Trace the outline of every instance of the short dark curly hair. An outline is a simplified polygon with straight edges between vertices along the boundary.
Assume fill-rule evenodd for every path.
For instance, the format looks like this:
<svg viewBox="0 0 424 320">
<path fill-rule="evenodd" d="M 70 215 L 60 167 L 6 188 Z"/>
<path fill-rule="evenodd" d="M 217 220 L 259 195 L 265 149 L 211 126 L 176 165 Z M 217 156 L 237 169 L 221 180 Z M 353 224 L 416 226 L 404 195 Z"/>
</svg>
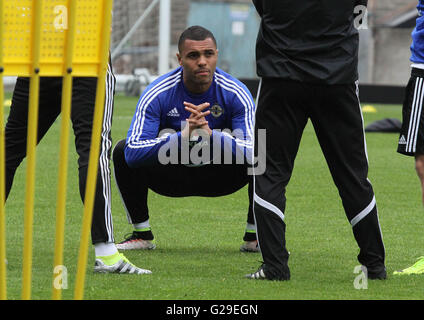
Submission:
<svg viewBox="0 0 424 320">
<path fill-rule="evenodd" d="M 195 25 L 197 26 L 192 26 L 188 28 L 184 31 L 182 33 L 180 36 L 178 43 L 178 49 L 180 53 L 181 53 L 183 45 L 185 40 L 189 39 L 190 40 L 200 41 L 204 40 L 208 38 L 211 38 L 216 46 L 217 45 L 216 40 L 212 32 L 201 26 Z"/>
</svg>

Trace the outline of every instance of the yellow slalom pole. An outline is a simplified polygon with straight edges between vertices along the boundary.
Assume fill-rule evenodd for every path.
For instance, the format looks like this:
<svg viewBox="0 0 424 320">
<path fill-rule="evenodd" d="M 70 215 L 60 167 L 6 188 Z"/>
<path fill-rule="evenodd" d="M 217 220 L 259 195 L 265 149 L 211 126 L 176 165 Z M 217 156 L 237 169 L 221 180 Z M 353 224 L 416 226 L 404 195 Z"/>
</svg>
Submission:
<svg viewBox="0 0 424 320">
<path fill-rule="evenodd" d="M 4 118 L 4 96 L 3 71 L 2 63 L 1 58 L 2 53 L 1 52 L 2 45 L 0 40 L 0 109 L 0 300 L 7 300 L 6 277 L 6 236 L 5 201 L 5 141 Z M 2 35 L 0 28 L 0 39 Z M 0 14 L 1 17 L 1 11 Z"/>
<path fill-rule="evenodd" d="M 6 230 L 5 207 L 5 140 L 4 117 L 4 92 L 3 73 L 4 69 L 3 64 L 3 23 L 0 23 L 0 300 L 7 300 L 6 269 Z M 3 4 L 0 2 L 0 17 L 3 17 Z"/>
<path fill-rule="evenodd" d="M 110 37 L 110 32 L 112 17 L 113 0 L 105 0 L 102 12 L 106 13 L 103 20 L 99 70 L 98 76 L 92 134 L 90 154 L 84 202 L 84 210 L 82 232 L 80 243 L 79 255 L 74 296 L 75 301 L 83 299 L 89 240 L 92 220 L 92 213 L 94 205 L 94 200 L 97 177 L 97 172 L 99 159 L 100 139 L 105 97 L 105 82 L 109 55 Z"/>
<path fill-rule="evenodd" d="M 0 300 L 7 300 L 6 279 L 6 235 L 5 237 L 6 231 L 5 206 L 5 141 L 4 118 L 4 88 L 2 70 L 1 57 L 0 58 L 0 103 L 1 101 L 0 110 Z M 2 47 L 0 41 L 0 52 Z"/>
<path fill-rule="evenodd" d="M 66 35 L 64 72 L 62 92 L 61 111 L 61 124 L 59 166 L 59 171 L 57 195 L 56 220 L 55 251 L 53 270 L 55 272 L 57 266 L 63 265 L 64 236 L 65 230 L 66 197 L 67 187 L 68 154 L 69 146 L 69 132 L 70 126 L 69 124 L 71 111 L 72 91 L 72 63 L 76 25 L 76 0 L 68 0 L 69 24 L 69 28 Z M 54 272 L 53 277 L 53 285 L 52 300 L 61 300 L 62 288 L 59 283 L 56 283 L 56 276 Z"/>
<path fill-rule="evenodd" d="M 37 139 L 39 91 L 40 78 L 39 74 L 41 20 L 42 16 L 42 1 L 36 0 L 32 1 L 33 14 L 32 57 L 32 65 L 33 69 L 30 79 L 29 99 L 27 145 L 27 165 L 26 188 L 24 219 L 24 235 L 23 258 L 22 296 L 23 301 L 31 299 L 31 282 L 32 260 L 33 221 L 34 212 L 33 208 L 34 202 L 36 149 Z"/>
</svg>

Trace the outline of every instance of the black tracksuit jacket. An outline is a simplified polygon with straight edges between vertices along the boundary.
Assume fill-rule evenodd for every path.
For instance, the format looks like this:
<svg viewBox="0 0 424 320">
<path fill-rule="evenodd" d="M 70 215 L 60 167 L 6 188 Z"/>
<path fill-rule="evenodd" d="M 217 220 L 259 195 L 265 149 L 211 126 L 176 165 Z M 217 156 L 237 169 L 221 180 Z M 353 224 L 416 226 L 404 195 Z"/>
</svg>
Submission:
<svg viewBox="0 0 424 320">
<path fill-rule="evenodd" d="M 357 69 L 358 65 L 358 46 L 359 38 L 358 31 L 352 23 L 355 18 L 353 14 L 355 6 L 361 5 L 366 6 L 368 0 L 252 0 L 262 19 L 257 39 L 256 53 L 257 67 L 257 73 L 259 77 L 280 78 L 312 83 L 339 84 L 352 83 L 358 79 Z"/>
</svg>

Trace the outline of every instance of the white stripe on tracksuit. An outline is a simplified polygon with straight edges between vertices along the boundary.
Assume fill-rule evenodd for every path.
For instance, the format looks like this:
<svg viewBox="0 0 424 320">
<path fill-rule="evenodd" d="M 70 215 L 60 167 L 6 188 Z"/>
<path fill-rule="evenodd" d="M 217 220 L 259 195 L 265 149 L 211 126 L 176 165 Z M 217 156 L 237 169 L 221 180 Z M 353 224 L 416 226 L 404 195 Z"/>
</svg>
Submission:
<svg viewBox="0 0 424 320">
<path fill-rule="evenodd" d="M 99 163 L 99 171 L 102 181 L 102 193 L 104 200 L 104 205 L 105 225 L 107 232 L 108 238 L 107 242 L 114 242 L 113 231 L 113 224 L 111 210 L 111 192 L 110 177 L 109 154 L 112 144 L 110 134 L 112 122 L 113 104 L 114 101 L 115 79 L 112 71 L 110 65 L 108 65 L 106 77 L 105 104 L 101 136 L 101 143 Z"/>
<path fill-rule="evenodd" d="M 255 229 L 257 237 L 258 243 L 258 247 L 261 253 L 261 250 L 261 244 L 259 240 L 259 232 L 257 228 L 257 224 L 255 212 L 255 198 L 260 198 L 264 203 L 265 201 L 256 195 L 256 185 L 255 170 L 254 161 L 255 151 L 254 153 L 255 145 L 255 135 L 253 135 L 253 151 L 251 155 L 251 159 L 253 174 L 253 199 L 252 208 L 255 226 Z M 257 92 L 256 101 L 256 105 L 258 104 L 262 85 L 262 78 L 260 78 Z M 280 216 L 278 212 L 275 213 L 278 215 L 284 220 L 284 213 L 279 210 L 281 212 L 282 216 L 283 217 Z M 256 113 L 255 115 L 255 123 L 256 121 Z M 263 258 L 262 252 L 261 254 Z"/>
<path fill-rule="evenodd" d="M 350 222 L 352 228 L 365 217 L 372 211 L 376 204 L 375 196 L 373 196 L 373 198 L 368 206 L 356 215 Z M 358 105 L 360 116 L 361 114 L 362 128 L 362 132 L 364 139 L 364 149 L 367 162 L 368 165 L 368 161 L 369 162 L 367 150 L 367 145 L 365 135 L 364 122 L 362 110 L 360 101 L 359 90 L 359 80 L 355 80 L 356 92 L 356 96 L 358 101 Z M 370 180 L 367 177 L 367 181 L 371 184 Z M 377 215 L 377 220 L 378 218 L 378 213 Z"/>
<path fill-rule="evenodd" d="M 269 202 L 266 201 L 260 197 L 256 194 L 256 183 L 255 166 L 252 167 L 253 171 L 253 190 L 254 196 L 253 201 L 255 202 L 262 207 L 267 209 L 275 214 L 280 217 L 283 222 L 285 218 L 285 217 L 284 213 L 277 207 Z M 260 80 L 257 93 L 256 102 L 257 104 L 259 100 L 262 83 L 262 78 L 260 78 Z M 255 208 L 254 204 L 252 205 L 255 221 L 255 225 L 257 225 L 256 220 L 255 212 L 254 208 Z M 254 152 L 252 152 L 252 163 L 254 163 Z M 253 141 L 253 144 L 255 144 L 255 141 Z M 258 231 L 256 230 L 256 231 L 258 235 Z M 254 135 L 253 136 L 255 139 Z M 260 242 L 259 245 L 260 247 Z"/>
<path fill-rule="evenodd" d="M 284 213 L 272 204 L 264 200 L 257 195 L 255 191 L 255 173 L 253 177 L 254 202 L 267 209 L 272 212 L 278 216 L 284 221 L 285 216 Z M 369 205 L 365 208 L 350 221 L 352 228 L 372 211 L 376 204 L 375 195 Z M 364 127 L 363 122 L 362 110 L 361 109 L 359 97 L 359 81 L 355 81 L 356 89 L 356 93 L 358 100 L 359 111 L 361 115 L 362 121 L 362 127 Z M 364 140 L 364 146 L 366 158 L 368 163 L 367 147 L 365 137 L 365 133 L 363 130 Z M 260 79 L 256 101 L 260 100 L 259 99 L 261 86 L 262 84 L 262 79 Z M 253 172 L 255 172 L 255 168 L 253 166 Z M 422 91 L 421 93 L 421 102 L 422 100 Z M 254 205 L 253 207 L 253 213 L 254 211 Z M 255 225 L 256 223 L 256 217 L 255 219 Z M 422 86 L 422 80 L 421 83 Z"/>
<path fill-rule="evenodd" d="M 128 140 L 128 147 L 133 149 L 151 147 L 163 141 L 166 137 L 162 137 L 146 140 L 141 140 L 140 138 L 142 134 L 146 110 L 152 100 L 155 99 L 158 94 L 170 89 L 179 83 L 182 79 L 181 72 L 177 73 L 164 79 L 156 85 L 147 93 L 142 97 L 137 106 L 136 117 L 134 124 L 132 133 Z M 236 145 L 243 150 L 245 148 L 248 153 L 252 153 L 253 145 L 253 125 L 252 120 L 254 111 L 254 104 L 243 89 L 239 85 L 232 81 L 217 73 L 215 73 L 215 82 L 224 89 L 235 94 L 238 98 L 245 108 L 246 140 L 238 139 L 234 139 Z M 233 140 L 233 136 L 230 136 L 232 141 Z M 250 157 L 249 154 L 246 155 Z"/>
<path fill-rule="evenodd" d="M 151 139 L 146 141 L 138 141 L 142 134 L 145 117 L 145 113 L 147 108 L 149 104 L 159 93 L 171 88 L 181 81 L 181 72 L 173 75 L 162 80 L 143 96 L 137 105 L 136 110 L 136 119 L 134 123 L 132 135 L 128 138 L 128 147 L 133 148 L 138 148 L 149 147 L 161 142 L 162 140 L 160 137 L 155 139 Z M 128 221 L 131 224 L 133 224 L 130 214 L 126 206 L 119 188 L 118 188 L 120 196 L 126 212 Z"/>
<path fill-rule="evenodd" d="M 171 88 L 181 81 L 181 72 L 178 73 L 169 77 L 164 79 L 155 86 L 147 93 L 142 98 L 137 106 L 136 117 L 134 124 L 132 133 L 128 140 L 128 147 L 133 148 L 138 148 L 149 147 L 154 145 L 160 142 L 155 139 L 146 144 L 146 142 L 141 140 L 140 138 L 142 134 L 143 126 L 145 118 L 145 114 L 146 110 L 150 103 L 158 94 Z"/>
<path fill-rule="evenodd" d="M 424 92 L 423 83 L 424 78 L 417 77 L 416 81 L 415 86 L 413 101 L 411 110 L 409 126 L 408 130 L 406 148 L 405 152 L 416 153 L 416 146 L 419 126 L 420 124 L 422 108 Z"/>
<path fill-rule="evenodd" d="M 238 98 L 243 105 L 245 109 L 245 116 L 246 138 L 247 144 L 251 144 L 253 137 L 254 126 L 252 121 L 254 112 L 255 112 L 255 108 L 254 104 L 243 89 L 238 84 L 231 80 L 226 78 L 222 75 L 218 73 L 215 73 L 215 82 L 219 85 L 226 90 L 234 93 Z"/>
<path fill-rule="evenodd" d="M 230 141 L 234 139 L 236 146 L 240 148 L 240 150 L 246 150 L 246 158 L 250 159 L 252 153 L 253 155 L 254 125 L 252 121 L 255 110 L 254 104 L 248 96 L 246 92 L 236 83 L 226 78 L 222 75 L 218 73 L 215 73 L 215 82 L 221 87 L 226 90 L 235 94 L 239 100 L 243 105 L 245 109 L 245 117 L 244 119 L 246 131 L 246 135 L 244 140 L 239 138 L 234 138 L 230 135 L 226 135 L 230 138 Z"/>
</svg>

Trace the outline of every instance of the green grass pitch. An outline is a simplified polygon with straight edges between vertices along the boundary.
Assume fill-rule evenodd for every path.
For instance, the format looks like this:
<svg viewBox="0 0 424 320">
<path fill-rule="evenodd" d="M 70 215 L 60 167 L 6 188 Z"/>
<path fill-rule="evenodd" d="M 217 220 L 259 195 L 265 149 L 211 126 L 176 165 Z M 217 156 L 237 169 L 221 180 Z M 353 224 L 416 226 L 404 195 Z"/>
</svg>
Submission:
<svg viewBox="0 0 424 320">
<path fill-rule="evenodd" d="M 289 262 L 293 279 L 287 282 L 253 281 L 243 278 L 244 274 L 254 271 L 260 265 L 261 255 L 239 252 L 246 220 L 247 200 L 246 187 L 232 195 L 219 198 L 205 198 L 193 197 L 173 199 L 149 193 L 152 227 L 156 238 L 157 250 L 145 252 L 126 252 L 127 257 L 138 266 L 152 270 L 154 274 L 143 276 L 104 274 L 93 274 L 94 250 L 90 245 L 84 299 L 189 300 L 209 300 L 360 299 L 424 299 L 424 276 L 392 276 L 393 271 L 411 264 L 424 253 L 424 215 L 419 182 L 415 172 L 413 158 L 402 156 L 396 153 L 398 134 L 370 133 L 366 135 L 370 168 L 369 177 L 375 190 L 381 226 L 386 247 L 388 279 L 384 281 L 369 281 L 367 289 L 355 289 L 354 284 L 358 250 L 351 228 L 344 214 L 341 203 L 312 128 L 309 123 L 305 130 L 291 181 L 288 186 L 286 215 L 287 231 L 287 245 L 291 255 Z M 51 299 L 54 246 L 55 212 L 60 123 L 59 118 L 37 148 L 37 160 L 33 251 L 32 299 Z M 23 220 L 26 167 L 25 160 L 17 172 L 12 191 L 6 205 L 7 239 L 7 286 L 9 299 L 20 299 L 22 275 Z M 64 264 L 68 271 L 68 288 L 63 290 L 63 299 L 73 299 L 73 295 L 83 208 L 78 189 L 77 159 L 72 133 L 70 143 Z M 125 137 L 137 102 L 137 98 L 116 95 L 112 132 L 114 143 Z M 112 203 L 115 239 L 119 241 L 131 230 L 112 175 Z M 377 113 L 364 113 L 365 124 L 384 118 L 401 118 L 400 105 L 375 105 Z"/>
</svg>

